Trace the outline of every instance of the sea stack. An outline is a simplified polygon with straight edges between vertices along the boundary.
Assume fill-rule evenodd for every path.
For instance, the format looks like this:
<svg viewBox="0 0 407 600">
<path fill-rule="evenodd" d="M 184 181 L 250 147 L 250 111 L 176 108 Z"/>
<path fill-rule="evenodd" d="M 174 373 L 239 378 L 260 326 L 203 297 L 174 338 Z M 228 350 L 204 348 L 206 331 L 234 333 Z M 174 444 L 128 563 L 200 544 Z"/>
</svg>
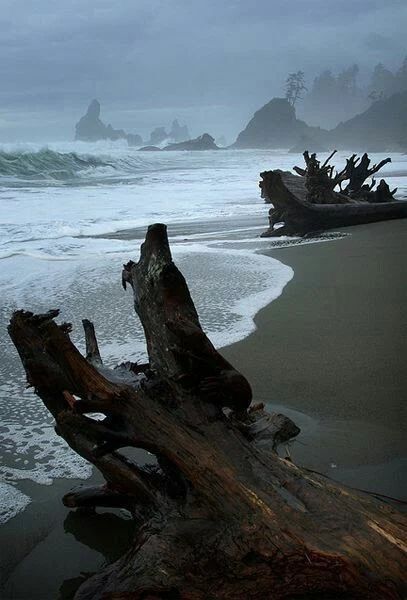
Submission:
<svg viewBox="0 0 407 600">
<path fill-rule="evenodd" d="M 114 129 L 111 124 L 105 125 L 100 118 L 101 106 L 98 100 L 94 99 L 90 104 L 85 115 L 80 119 L 75 128 L 75 140 L 91 142 L 102 140 L 110 140 L 114 141 L 120 139 L 125 139 L 130 146 L 140 146 L 143 142 L 141 137 L 137 134 L 128 134 L 122 129 Z"/>
<path fill-rule="evenodd" d="M 166 131 L 165 127 L 157 127 L 151 132 L 150 137 L 149 145 L 153 146 L 157 146 L 169 138 L 169 134 Z"/>
<path fill-rule="evenodd" d="M 79 121 L 76 126 L 75 140 L 88 141 L 96 141 L 102 139 L 107 139 L 107 127 L 100 119 L 101 106 L 98 100 L 94 99 L 89 105 L 86 113 Z"/>
<path fill-rule="evenodd" d="M 256 112 L 243 131 L 239 134 L 233 147 L 240 148 L 289 148 L 298 143 L 302 136 L 306 135 L 315 139 L 320 138 L 323 133 L 321 129 L 314 127 L 310 127 L 304 122 L 296 118 L 295 108 L 284 98 L 274 98 Z"/>
<path fill-rule="evenodd" d="M 177 119 L 175 119 L 172 124 L 171 130 L 169 136 L 174 143 L 184 142 L 185 141 L 190 140 L 190 134 L 187 125 L 180 125 Z"/>
</svg>

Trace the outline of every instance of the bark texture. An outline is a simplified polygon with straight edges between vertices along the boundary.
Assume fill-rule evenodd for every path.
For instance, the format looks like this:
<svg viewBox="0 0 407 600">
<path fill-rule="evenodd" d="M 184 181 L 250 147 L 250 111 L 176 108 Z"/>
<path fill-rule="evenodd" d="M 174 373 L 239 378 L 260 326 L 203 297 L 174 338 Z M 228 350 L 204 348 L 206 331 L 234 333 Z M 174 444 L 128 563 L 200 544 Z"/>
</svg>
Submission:
<svg viewBox="0 0 407 600">
<path fill-rule="evenodd" d="M 76 452 L 98 467 L 107 483 L 99 488 L 81 488 L 70 492 L 63 498 L 66 506 L 122 506 L 132 511 L 140 526 L 132 547 L 124 556 L 84 583 L 76 593 L 76 600 L 167 598 L 185 600 L 224 599 L 278 599 L 340 593 L 351 599 L 402 599 L 406 568 L 406 518 L 389 505 L 299 467 L 277 454 L 276 448 L 299 433 L 297 426 L 284 415 L 268 414 L 262 405 L 251 406 L 251 385 L 215 349 L 202 330 L 185 280 L 172 260 L 164 224 L 149 227 L 139 262 L 124 265 L 123 284 L 133 289 L 136 310 L 145 331 L 150 364 L 138 365 L 127 363 L 112 371 L 103 366 L 93 327 L 86 321 L 87 357 L 82 356 L 69 339 L 70 325 L 56 323 L 57 310 L 39 316 L 21 310 L 13 314 L 8 330 L 23 362 L 28 381 L 56 419 L 56 430 Z M 156 466 L 141 466 L 129 461 L 119 449 L 129 446 L 144 448 L 156 456 Z M 101 422 L 92 418 L 95 412 L 105 415 Z"/>
</svg>

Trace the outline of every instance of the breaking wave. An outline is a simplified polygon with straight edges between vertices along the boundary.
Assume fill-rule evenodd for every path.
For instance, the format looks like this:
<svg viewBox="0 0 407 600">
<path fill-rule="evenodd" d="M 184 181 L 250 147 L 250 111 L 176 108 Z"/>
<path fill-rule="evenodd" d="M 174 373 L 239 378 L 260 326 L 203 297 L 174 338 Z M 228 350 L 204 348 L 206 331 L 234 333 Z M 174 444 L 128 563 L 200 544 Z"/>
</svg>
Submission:
<svg viewBox="0 0 407 600">
<path fill-rule="evenodd" d="M 0 177 L 16 179 L 20 179 L 28 181 L 42 181 L 46 180 L 63 181 L 77 178 L 82 173 L 101 167 L 111 167 L 115 168 L 115 165 L 94 156 L 87 155 L 79 156 L 76 152 L 62 153 L 46 148 L 36 151 L 23 151 L 7 152 L 0 149 Z"/>
</svg>

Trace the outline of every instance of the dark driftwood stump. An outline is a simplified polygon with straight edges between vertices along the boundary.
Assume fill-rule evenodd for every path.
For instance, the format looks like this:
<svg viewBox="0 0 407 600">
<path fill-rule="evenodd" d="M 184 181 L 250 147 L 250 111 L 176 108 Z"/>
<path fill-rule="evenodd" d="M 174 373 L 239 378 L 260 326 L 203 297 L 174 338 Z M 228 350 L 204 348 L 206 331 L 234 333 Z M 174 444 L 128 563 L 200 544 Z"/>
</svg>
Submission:
<svg viewBox="0 0 407 600">
<path fill-rule="evenodd" d="M 375 190 L 376 181 L 373 179 L 371 184 L 365 184 L 366 179 L 372 176 L 392 159 L 388 158 L 371 167 L 367 153 L 359 159 L 354 155 L 347 159 L 345 168 L 338 173 L 328 164 L 335 152 L 321 165 L 314 154 L 304 153 L 306 168 L 293 167 L 297 175 L 279 170 L 261 172 L 260 186 L 263 198 L 274 206 L 269 211 L 269 229 L 261 236 L 268 237 L 287 235 L 301 235 L 328 229 L 407 217 L 407 202 L 394 200 L 394 195 L 398 188 L 390 190 L 388 184 L 382 179 Z M 283 227 L 275 227 L 276 223 L 284 223 Z M 344 182 L 348 182 L 344 190 L 341 189 Z"/>
<path fill-rule="evenodd" d="M 202 330 L 184 278 L 172 262 L 165 225 L 150 226 L 138 263 L 131 262 L 124 266 L 123 283 L 133 288 L 136 310 L 144 327 L 150 361 L 148 365 L 126 364 L 110 371 L 102 365 L 93 326 L 86 321 L 87 358 L 83 357 L 69 339 L 69 324 L 56 325 L 57 310 L 41 316 L 19 310 L 13 316 L 8 330 L 21 357 L 29 381 L 55 418 L 57 431 L 75 451 L 98 467 L 107 483 L 99 488 L 80 488 L 65 495 L 66 506 L 121 506 L 131 510 L 141 526 L 131 548 L 124 556 L 84 583 L 75 595 L 78 600 L 164 598 L 189 600 L 218 599 L 280 599 L 303 595 L 346 593 L 353 598 L 390 599 L 403 598 L 403 582 L 407 568 L 405 540 L 407 531 L 406 518 L 389 505 L 306 470 L 277 455 L 276 446 L 298 434 L 298 428 L 283 415 L 268 415 L 262 406 L 249 407 L 252 393 L 248 382 L 215 349 Z M 118 450 L 129 445 L 145 449 L 156 455 L 158 467 L 141 467 L 127 460 Z M 95 421 L 89 415 L 94 412 L 104 413 L 104 421 Z"/>
</svg>

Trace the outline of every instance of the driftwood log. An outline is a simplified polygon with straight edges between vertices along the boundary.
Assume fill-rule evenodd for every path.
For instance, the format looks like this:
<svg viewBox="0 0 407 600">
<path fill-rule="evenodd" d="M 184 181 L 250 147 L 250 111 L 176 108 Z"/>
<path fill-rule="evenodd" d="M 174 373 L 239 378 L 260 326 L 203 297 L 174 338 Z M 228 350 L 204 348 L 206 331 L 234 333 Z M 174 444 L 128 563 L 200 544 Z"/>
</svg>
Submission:
<svg viewBox="0 0 407 600">
<path fill-rule="evenodd" d="M 372 176 L 392 159 L 386 158 L 370 168 L 370 160 L 365 153 L 359 160 L 354 154 L 347 160 L 345 168 L 337 173 L 329 163 L 335 150 L 321 166 L 315 155 L 304 151 L 305 169 L 295 166 L 293 170 L 299 175 L 279 170 L 261 172 L 261 194 L 265 201 L 273 205 L 269 212 L 269 229 L 261 235 L 265 237 L 288 235 L 302 235 L 327 229 L 407 217 L 407 202 L 393 199 L 398 188 L 391 190 L 386 182 L 382 179 L 375 189 L 376 181 L 366 184 L 366 179 Z M 275 227 L 278 222 L 284 226 Z M 347 182 L 344 190 L 341 186 Z"/>
<path fill-rule="evenodd" d="M 87 580 L 77 591 L 76 600 L 116 599 L 129 600 L 168 598 L 173 600 L 314 598 L 325 592 L 327 598 L 340 597 L 381 600 L 402 598 L 406 571 L 406 518 L 391 506 L 371 496 L 346 487 L 298 466 L 277 454 L 276 447 L 298 434 L 298 427 L 283 415 L 268 414 L 261 405 L 251 407 L 251 388 L 246 379 L 219 354 L 203 332 L 185 280 L 172 260 L 164 224 L 149 227 L 139 262 L 129 262 L 123 269 L 123 285 L 133 288 L 135 307 L 145 332 L 150 363 L 143 365 L 127 363 L 112 371 L 103 365 L 92 324 L 84 322 L 88 354 L 84 358 L 69 339 L 70 325 L 56 323 L 57 310 L 41 315 L 17 310 L 12 317 L 8 330 L 24 365 L 28 381 L 54 417 L 57 431 L 75 451 L 99 468 L 107 483 L 99 488 L 79 488 L 68 493 L 63 500 L 68 507 L 117 506 L 131 510 L 140 527 L 131 549 L 121 558 Z M 130 446 L 148 450 L 156 458 L 154 466 L 138 465 L 126 458 L 123 449 Z M 102 413 L 104 420 L 95 420 L 94 413 Z"/>
</svg>

